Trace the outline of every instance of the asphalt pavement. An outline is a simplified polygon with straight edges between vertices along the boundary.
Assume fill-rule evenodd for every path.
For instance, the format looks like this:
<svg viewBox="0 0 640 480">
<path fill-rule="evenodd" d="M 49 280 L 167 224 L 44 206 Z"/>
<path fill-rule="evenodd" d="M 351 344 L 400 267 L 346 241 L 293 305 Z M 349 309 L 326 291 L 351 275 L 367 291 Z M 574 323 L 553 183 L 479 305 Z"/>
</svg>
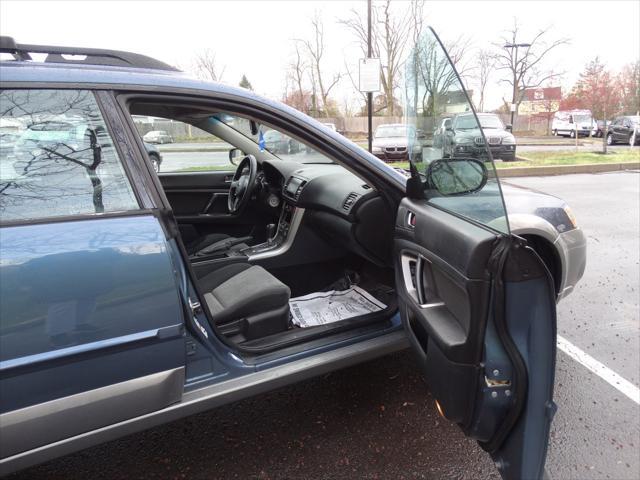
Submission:
<svg viewBox="0 0 640 480">
<path fill-rule="evenodd" d="M 472 441 L 465 438 L 456 426 L 440 418 L 410 353 L 403 352 L 320 377 L 102 445 L 16 474 L 11 479 L 159 478 L 342 479 L 360 478 L 375 479 L 491 479 L 499 478 L 489 457 Z M 588 239 L 588 262 L 585 275 L 575 291 L 558 305 L 558 334 L 638 388 L 639 383 L 640 345 L 639 293 L 640 273 L 640 175 L 637 171 L 591 175 L 513 178 L 508 182 L 531 187 L 563 197 L 571 206 Z M 552 426 L 547 468 L 553 479 L 640 479 L 640 406 L 621 392 L 615 381 L 610 383 L 588 370 L 586 360 L 578 361 L 559 350 L 555 397 L 559 409 Z"/>
</svg>

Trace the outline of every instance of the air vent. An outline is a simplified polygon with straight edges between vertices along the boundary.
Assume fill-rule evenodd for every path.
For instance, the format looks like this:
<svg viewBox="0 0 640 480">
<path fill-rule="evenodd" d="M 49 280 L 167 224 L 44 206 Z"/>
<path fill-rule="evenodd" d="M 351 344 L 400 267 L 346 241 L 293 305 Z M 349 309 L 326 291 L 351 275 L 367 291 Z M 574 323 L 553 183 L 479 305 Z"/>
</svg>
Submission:
<svg viewBox="0 0 640 480">
<path fill-rule="evenodd" d="M 368 184 L 363 184 L 362 187 L 363 189 L 367 190 L 371 189 L 371 186 L 367 185 Z"/>
<path fill-rule="evenodd" d="M 360 195 L 354 192 L 351 192 L 347 197 L 344 202 L 342 207 L 345 211 L 349 212 L 353 206 L 356 202 Z"/>
</svg>

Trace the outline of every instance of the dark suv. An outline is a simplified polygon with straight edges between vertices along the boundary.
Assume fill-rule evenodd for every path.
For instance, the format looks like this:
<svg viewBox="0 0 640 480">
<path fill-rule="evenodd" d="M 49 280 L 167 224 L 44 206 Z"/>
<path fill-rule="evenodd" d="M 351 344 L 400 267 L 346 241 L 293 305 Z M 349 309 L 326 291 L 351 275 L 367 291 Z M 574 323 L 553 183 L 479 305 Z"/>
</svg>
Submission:
<svg viewBox="0 0 640 480">
<path fill-rule="evenodd" d="M 437 158 L 408 178 L 331 129 L 293 109 L 240 88 L 192 79 L 161 61 L 127 52 L 19 44 L 2 36 L 0 52 L 12 58 L 0 64 L 0 118 L 29 142 L 9 142 L 0 163 L 0 475 L 233 401 L 409 347 L 414 349 L 440 413 L 482 444 L 505 479 L 542 478 L 552 415 L 556 344 L 555 291 L 552 274 L 523 238 L 511 234 L 493 162 L 469 158 Z M 155 172 L 131 115 L 162 117 L 196 127 L 231 145 L 227 164 L 178 172 Z M 461 92 L 463 88 L 435 33 L 428 29 L 420 40 L 446 62 L 437 65 Z M 261 133 L 271 129 L 300 143 L 300 153 L 270 152 Z M 428 101 L 428 86 L 418 83 L 406 87 Z M 478 157 L 486 158 L 483 143 L 473 140 Z M 33 52 L 43 54 L 44 61 L 31 61 Z"/>
<path fill-rule="evenodd" d="M 509 124 L 505 127 L 499 117 L 495 114 L 481 113 L 476 116 L 472 113 L 466 113 L 443 119 L 440 127 L 434 134 L 434 146 L 438 146 L 443 149 L 444 154 L 453 157 L 465 157 L 469 156 L 480 157 L 486 152 L 485 145 L 485 140 L 494 159 L 501 159 L 505 161 L 514 161 L 516 156 L 516 141 Z"/>
<path fill-rule="evenodd" d="M 614 119 L 608 127 L 607 136 L 607 144 L 612 145 L 616 143 L 625 143 L 631 145 L 631 146 L 640 144 L 640 116 L 621 116 Z"/>
</svg>

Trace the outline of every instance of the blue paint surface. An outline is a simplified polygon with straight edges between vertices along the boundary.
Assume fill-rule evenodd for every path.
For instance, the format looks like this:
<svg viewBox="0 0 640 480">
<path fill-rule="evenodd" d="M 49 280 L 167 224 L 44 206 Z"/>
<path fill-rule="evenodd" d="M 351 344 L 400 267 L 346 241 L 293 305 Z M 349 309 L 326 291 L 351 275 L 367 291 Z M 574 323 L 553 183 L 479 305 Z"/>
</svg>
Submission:
<svg viewBox="0 0 640 480">
<path fill-rule="evenodd" d="M 176 280 L 163 231 L 154 216 L 133 216 L 120 218 L 102 218 L 45 224 L 5 227 L 0 230 L 0 362 L 155 329 L 182 323 L 182 315 Z"/>
</svg>

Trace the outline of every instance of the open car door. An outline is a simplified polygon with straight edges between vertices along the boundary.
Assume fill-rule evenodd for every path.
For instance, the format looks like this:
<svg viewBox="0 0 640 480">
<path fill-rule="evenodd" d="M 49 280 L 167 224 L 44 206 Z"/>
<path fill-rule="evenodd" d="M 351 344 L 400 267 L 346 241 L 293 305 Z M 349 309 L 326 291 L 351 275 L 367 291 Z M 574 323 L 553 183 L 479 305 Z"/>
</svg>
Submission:
<svg viewBox="0 0 640 480">
<path fill-rule="evenodd" d="M 425 131 L 433 131 L 445 116 L 466 115 L 464 135 L 455 134 L 451 149 L 444 150 L 428 144 L 423 147 L 424 173 L 415 168 L 407 184 L 407 197 L 401 203 L 397 214 L 394 245 L 396 279 L 402 320 L 441 414 L 459 425 L 465 434 L 475 439 L 493 458 L 504 479 L 535 479 L 543 476 L 550 425 L 556 408 L 553 399 L 556 346 L 556 316 L 553 280 L 545 265 L 526 241 L 510 234 L 504 203 L 489 149 L 499 143 L 489 129 L 482 129 L 456 72 L 435 33 L 429 29 L 424 35 L 407 63 L 407 111 L 409 119 Z"/>
</svg>

